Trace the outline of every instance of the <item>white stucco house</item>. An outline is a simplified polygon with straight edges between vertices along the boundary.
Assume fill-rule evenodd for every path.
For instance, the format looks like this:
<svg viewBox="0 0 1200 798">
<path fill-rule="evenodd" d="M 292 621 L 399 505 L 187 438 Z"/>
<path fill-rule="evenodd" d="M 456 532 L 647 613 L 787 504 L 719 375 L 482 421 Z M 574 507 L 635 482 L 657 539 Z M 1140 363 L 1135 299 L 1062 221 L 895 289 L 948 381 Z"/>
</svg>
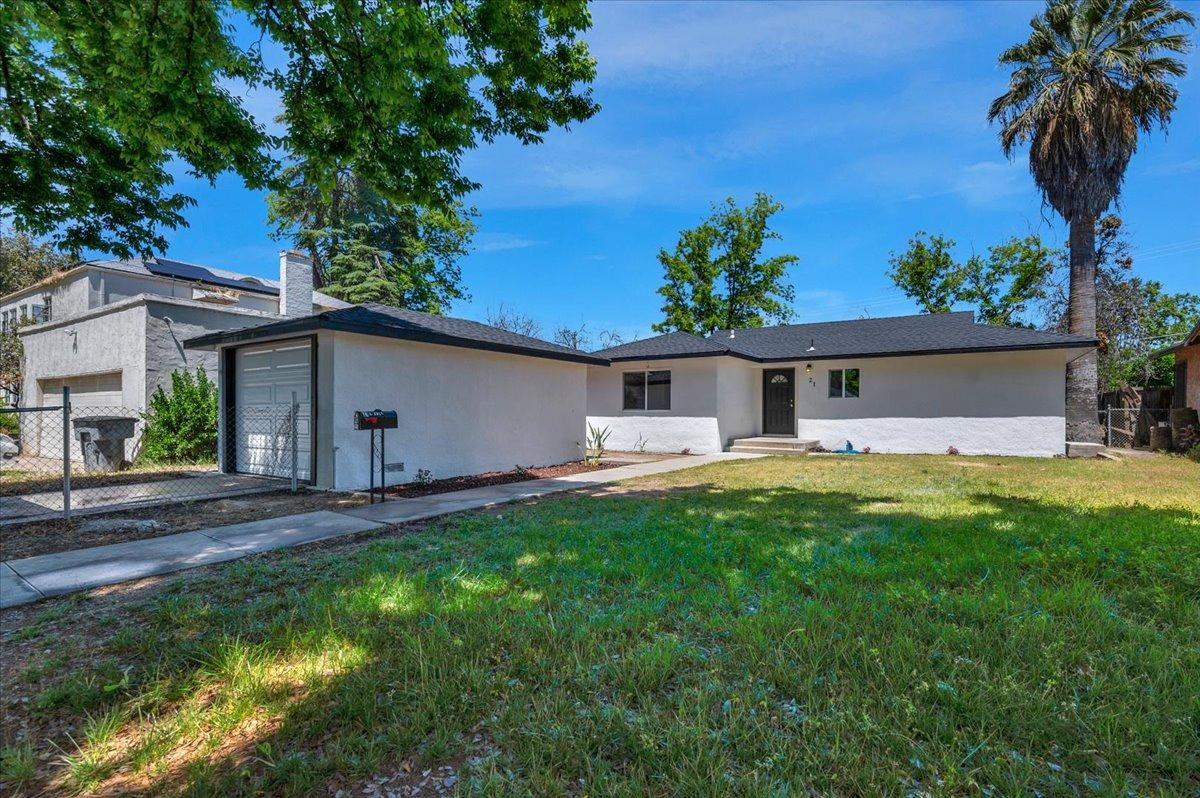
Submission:
<svg viewBox="0 0 1200 798">
<path fill-rule="evenodd" d="M 578 459 L 588 423 L 610 429 L 609 449 L 704 453 L 723 451 L 744 438 L 766 436 L 835 448 L 849 442 L 875 451 L 944 453 L 952 446 L 964 454 L 1059 455 L 1065 446 L 1065 365 L 1097 343 L 1083 337 L 975 324 L 970 312 L 722 331 L 706 338 L 676 332 L 588 354 L 475 322 L 370 304 L 199 336 L 184 344 L 218 353 L 221 377 L 220 467 L 229 472 L 290 476 L 290 458 L 269 442 L 280 438 L 245 419 L 286 417 L 297 397 L 299 478 L 324 489 L 362 489 L 369 484 L 370 433 L 352 427 L 355 410 L 397 410 L 400 428 L 388 432 L 388 460 L 405 467 L 388 475 L 389 485 L 409 481 L 421 470 L 440 478 Z"/>
<path fill-rule="evenodd" d="M 59 404 L 64 385 L 70 387 L 74 407 L 97 413 L 107 409 L 134 416 L 145 410 L 150 397 L 160 385 L 169 388 L 170 376 L 177 369 L 203 368 L 215 377 L 217 363 L 212 353 L 185 350 L 182 341 L 202 333 L 257 324 L 288 316 L 304 316 L 349 304 L 312 290 L 311 269 L 302 255 L 281 253 L 280 269 L 301 269 L 301 277 L 290 297 L 282 282 L 161 258 L 88 261 L 0 299 L 0 321 L 6 331 L 15 330 L 23 345 L 21 386 L 10 386 L 2 405 L 34 406 Z M 61 433 L 50 437 L 48 456 L 59 456 Z M 38 452 L 44 447 L 35 434 L 24 441 Z M 129 443 L 131 458 L 137 442 Z"/>
<path fill-rule="evenodd" d="M 588 366 L 607 367 L 606 359 L 472 321 L 368 304 L 235 330 L 213 333 L 186 341 L 187 346 L 219 353 L 221 400 L 219 461 L 223 471 L 291 477 L 291 453 L 276 450 L 274 440 L 290 447 L 291 436 L 278 430 L 296 398 L 298 478 L 324 489 L 362 489 L 370 485 L 370 432 L 353 429 L 354 411 L 391 410 L 399 412 L 399 429 L 385 431 L 388 463 L 404 463 L 404 470 L 387 473 L 388 485 L 410 481 L 422 470 L 440 478 L 577 460 L 584 437 Z"/>
<path fill-rule="evenodd" d="M 595 352 L 611 365 L 589 367 L 587 413 L 589 423 L 612 430 L 608 446 L 659 451 L 718 452 L 745 438 L 773 436 L 833 449 L 851 445 L 878 452 L 944 453 L 952 446 L 962 453 L 1049 456 L 1065 452 L 1065 365 L 1097 345 L 1093 338 L 977 324 L 970 312 L 961 312 L 718 331 L 705 338 L 676 332 Z"/>
</svg>

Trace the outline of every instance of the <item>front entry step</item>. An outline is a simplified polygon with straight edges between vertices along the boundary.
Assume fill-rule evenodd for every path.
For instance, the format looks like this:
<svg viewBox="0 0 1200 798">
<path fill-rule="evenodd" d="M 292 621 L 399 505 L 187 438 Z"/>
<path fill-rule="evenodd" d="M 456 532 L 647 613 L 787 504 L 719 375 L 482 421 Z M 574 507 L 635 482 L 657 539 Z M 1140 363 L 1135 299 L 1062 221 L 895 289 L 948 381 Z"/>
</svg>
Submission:
<svg viewBox="0 0 1200 798">
<path fill-rule="evenodd" d="M 783 437 L 759 436 L 750 438 L 733 439 L 729 448 L 730 452 L 781 455 L 802 455 L 818 446 L 819 441 L 814 439 L 804 439 Z"/>
</svg>

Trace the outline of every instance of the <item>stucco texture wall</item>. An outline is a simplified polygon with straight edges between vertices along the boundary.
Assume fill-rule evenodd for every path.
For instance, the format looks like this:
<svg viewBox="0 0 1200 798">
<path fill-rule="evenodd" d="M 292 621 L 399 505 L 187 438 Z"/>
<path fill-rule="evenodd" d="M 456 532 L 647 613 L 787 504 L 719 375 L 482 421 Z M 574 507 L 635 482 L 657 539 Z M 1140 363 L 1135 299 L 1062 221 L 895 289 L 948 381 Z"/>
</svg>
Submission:
<svg viewBox="0 0 1200 798">
<path fill-rule="evenodd" d="M 1200 343 L 1185 347 L 1176 353 L 1176 362 L 1186 362 L 1186 384 L 1183 388 L 1185 397 L 1185 406 L 1196 409 L 1200 409 Z M 1177 385 L 1176 390 L 1180 390 Z"/>
<path fill-rule="evenodd" d="M 858 448 L 869 446 L 874 452 L 945 453 L 952 445 L 964 454 L 999 454 L 1049 456 L 1063 453 L 1065 437 L 1064 368 L 1070 353 L 1066 350 L 812 361 L 812 372 L 805 372 L 806 362 L 759 364 L 728 357 L 697 358 L 616 364 L 588 369 L 588 422 L 611 428 L 610 449 L 627 449 L 644 440 L 647 451 L 716 452 L 727 446 L 732 438 L 753 436 L 761 432 L 762 368 L 796 368 L 797 437 L 817 440 L 828 448 L 843 447 L 848 439 Z M 670 411 L 622 411 L 622 372 L 643 369 L 672 370 L 672 406 Z M 859 398 L 829 398 L 828 371 L 858 367 L 862 384 Z"/>
<path fill-rule="evenodd" d="M 28 406 L 42 404 L 40 381 L 113 372 L 121 372 L 122 404 L 131 409 L 142 409 L 145 392 L 144 375 L 146 314 L 145 307 L 138 305 L 117 312 L 45 329 L 34 328 L 23 336 L 23 369 L 22 404 Z M 55 404 L 54 397 L 45 397 L 46 402 Z"/>
<path fill-rule="evenodd" d="M 182 341 L 210 332 L 243 327 L 263 322 L 262 318 L 201 307 L 191 307 L 174 304 L 158 303 L 151 300 L 146 303 L 145 356 L 145 393 L 143 402 L 147 402 L 159 385 L 169 392 L 171 374 L 177 370 L 194 370 L 198 367 L 202 368 L 216 381 L 218 373 L 218 360 L 215 352 L 183 348 Z"/>
<path fill-rule="evenodd" d="M 388 474 L 389 485 L 413 480 L 418 469 L 428 469 L 436 479 L 525 466 L 546 465 L 578 459 L 583 438 L 586 391 L 586 367 L 581 364 L 454 347 L 431 345 L 337 332 L 318 341 L 318 484 L 330 479 L 336 489 L 362 489 L 369 484 L 368 458 L 369 432 L 353 430 L 353 411 L 365 409 L 393 409 L 399 412 L 399 429 L 387 432 L 387 461 L 405 463 L 405 472 Z M 320 460 L 333 456 L 333 474 Z"/>
<path fill-rule="evenodd" d="M 1032 351 L 821 361 L 814 361 L 812 373 L 805 373 L 805 362 L 792 363 L 797 369 L 797 437 L 819 440 L 824 447 L 839 448 L 849 441 L 857 448 L 870 447 L 872 451 L 906 453 L 944 453 L 952 446 L 964 454 L 992 454 L 1050 456 L 1063 453 L 1065 437 L 1065 363 L 1068 355 L 1064 350 Z M 828 393 L 830 369 L 859 368 L 861 395 L 857 398 L 829 398 Z"/>
</svg>

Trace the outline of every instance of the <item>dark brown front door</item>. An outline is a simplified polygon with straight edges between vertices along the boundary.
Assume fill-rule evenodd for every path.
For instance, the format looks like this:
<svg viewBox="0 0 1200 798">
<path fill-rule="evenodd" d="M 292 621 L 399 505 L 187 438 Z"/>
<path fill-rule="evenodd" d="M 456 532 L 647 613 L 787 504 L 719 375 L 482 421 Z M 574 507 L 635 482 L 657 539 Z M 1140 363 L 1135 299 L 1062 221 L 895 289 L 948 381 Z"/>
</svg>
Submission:
<svg viewBox="0 0 1200 798">
<path fill-rule="evenodd" d="M 795 435 L 795 417 L 794 408 L 795 388 L 794 384 L 795 368 L 785 369 L 764 369 L 763 374 L 763 434 Z"/>
</svg>

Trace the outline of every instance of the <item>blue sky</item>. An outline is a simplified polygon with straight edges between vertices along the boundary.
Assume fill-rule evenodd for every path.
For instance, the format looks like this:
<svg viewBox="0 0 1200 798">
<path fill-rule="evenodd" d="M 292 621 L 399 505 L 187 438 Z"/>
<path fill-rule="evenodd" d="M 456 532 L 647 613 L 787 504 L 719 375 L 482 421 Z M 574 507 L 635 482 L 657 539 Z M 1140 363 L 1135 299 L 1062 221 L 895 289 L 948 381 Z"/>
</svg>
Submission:
<svg viewBox="0 0 1200 798">
<path fill-rule="evenodd" d="M 712 203 L 730 195 L 743 202 L 757 191 L 769 192 L 786 206 L 773 223 L 784 239 L 770 249 L 800 256 L 789 277 L 796 290 L 796 322 L 903 314 L 916 309 L 886 278 L 887 260 L 918 228 L 956 238 L 964 254 L 1013 235 L 1035 232 L 1061 244 L 1065 231 L 1051 210 L 1043 210 L 1023 157 L 1007 163 L 986 120 L 986 106 L 1007 84 L 995 55 L 1024 36 L 1039 3 L 640 4 L 597 3 L 589 39 L 599 66 L 594 95 L 603 107 L 596 117 L 531 148 L 506 140 L 470 153 L 463 170 L 483 187 L 468 199 L 481 212 L 474 252 L 460 264 L 471 299 L 452 308 L 454 315 L 480 319 L 500 303 L 536 317 L 548 333 L 559 324 L 643 336 L 660 315 L 658 249 L 673 246 L 680 229 L 697 224 Z M 1128 172 L 1120 210 L 1133 237 L 1137 272 L 1175 291 L 1200 291 L 1200 61 L 1193 50 L 1170 132 L 1144 138 Z M 267 237 L 264 197 L 228 175 L 213 185 L 184 178 L 180 185 L 199 201 L 186 215 L 191 226 L 168 234 L 172 257 L 268 276 L 276 274 L 278 245 Z M 262 94 L 245 96 L 248 108 L 269 119 L 276 101 Z"/>
</svg>

